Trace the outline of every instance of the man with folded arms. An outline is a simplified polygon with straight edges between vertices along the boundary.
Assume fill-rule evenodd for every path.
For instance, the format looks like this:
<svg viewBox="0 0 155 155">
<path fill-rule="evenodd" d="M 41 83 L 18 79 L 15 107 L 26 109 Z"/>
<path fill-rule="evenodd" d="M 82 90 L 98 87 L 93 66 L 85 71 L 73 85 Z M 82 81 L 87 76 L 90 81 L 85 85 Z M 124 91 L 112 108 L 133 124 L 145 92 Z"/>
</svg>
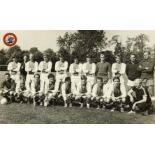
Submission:
<svg viewBox="0 0 155 155">
<path fill-rule="evenodd" d="M 10 73 L 11 78 L 16 82 L 14 83 L 18 83 L 20 78 L 20 71 L 19 73 L 21 64 L 18 62 L 17 63 L 17 59 L 14 55 L 12 58 L 12 63 L 11 61 L 8 65 L 8 68 L 7 69 Z"/>
<path fill-rule="evenodd" d="M 30 90 L 30 85 L 34 80 L 34 75 L 38 70 L 38 62 L 34 61 L 34 56 L 32 53 L 29 55 L 29 59 L 31 59 L 26 63 L 25 68 L 26 73 L 27 71 L 26 84 L 26 89 L 29 90 Z"/>
<path fill-rule="evenodd" d="M 55 65 L 56 77 L 56 85 L 55 89 L 60 91 L 61 89 L 61 85 L 63 81 L 64 83 L 64 81 L 67 76 L 68 62 L 64 60 L 64 59 L 63 55 L 59 55 L 59 61 L 57 61 Z"/>
<path fill-rule="evenodd" d="M 41 76 L 40 74 L 41 80 L 41 85 L 43 85 L 44 90 L 45 88 L 45 83 L 47 79 L 48 81 L 48 74 L 51 73 L 52 66 L 52 62 L 50 61 L 49 60 L 48 56 L 49 55 L 45 54 L 43 56 L 44 61 L 41 61 L 39 65 L 39 69 L 41 72 Z"/>
<path fill-rule="evenodd" d="M 83 64 L 83 72 L 84 74 L 87 78 L 87 84 L 89 88 L 89 89 L 93 89 L 92 88 L 95 82 L 95 77 L 96 67 L 95 63 L 93 63 L 90 55 L 87 55 L 86 58 L 86 63 Z"/>
</svg>

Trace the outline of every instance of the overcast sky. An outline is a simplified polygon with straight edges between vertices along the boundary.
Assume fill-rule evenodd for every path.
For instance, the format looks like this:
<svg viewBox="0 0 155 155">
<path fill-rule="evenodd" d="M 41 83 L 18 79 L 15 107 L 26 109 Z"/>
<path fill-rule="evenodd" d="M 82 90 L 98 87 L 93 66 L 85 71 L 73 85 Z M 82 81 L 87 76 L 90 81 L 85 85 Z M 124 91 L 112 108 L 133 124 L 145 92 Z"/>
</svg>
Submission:
<svg viewBox="0 0 155 155">
<path fill-rule="evenodd" d="M 14 31 L 16 30 L 10 31 L 5 31 L 1 30 L 0 33 L 0 48 L 8 48 L 3 42 L 3 37 L 6 33 L 11 32 L 16 34 L 18 40 L 17 43 L 23 50 L 28 50 L 32 47 L 39 47 L 37 48 L 41 51 L 43 51 L 49 48 L 53 49 L 55 51 L 59 50 L 58 49 L 58 47 L 56 43 L 57 38 L 61 35 L 62 36 L 66 33 L 64 32 L 69 32 L 71 33 L 76 31 L 70 30 L 35 30 L 26 30 Z M 141 31 L 129 30 L 106 30 L 106 35 L 109 39 L 114 35 L 120 35 L 120 38 L 122 42 L 125 42 L 126 38 L 129 37 L 133 37 L 139 34 L 143 33 L 149 36 L 150 42 L 149 44 L 151 45 L 155 44 L 155 29 L 154 31 L 148 30 L 150 31 L 143 30 L 145 31 L 139 30 Z"/>
</svg>

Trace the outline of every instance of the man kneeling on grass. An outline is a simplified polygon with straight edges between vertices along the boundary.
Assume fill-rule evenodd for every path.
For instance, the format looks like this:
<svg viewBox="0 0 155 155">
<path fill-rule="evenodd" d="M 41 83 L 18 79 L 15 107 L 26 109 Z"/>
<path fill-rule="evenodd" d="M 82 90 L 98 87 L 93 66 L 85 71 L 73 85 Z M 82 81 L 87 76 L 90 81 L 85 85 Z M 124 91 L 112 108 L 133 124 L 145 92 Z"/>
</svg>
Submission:
<svg viewBox="0 0 155 155">
<path fill-rule="evenodd" d="M 48 79 L 45 83 L 45 93 L 44 106 L 46 106 L 50 105 L 51 102 L 54 106 L 55 105 L 57 98 L 58 90 L 55 89 L 55 78 L 53 74 L 51 72 L 48 76 Z"/>
<path fill-rule="evenodd" d="M 31 86 L 31 96 L 33 99 L 33 105 L 36 106 L 38 104 L 43 105 L 44 98 L 43 89 L 41 83 L 40 76 L 37 72 L 34 76 L 34 81 L 32 81 Z"/>
<path fill-rule="evenodd" d="M 105 108 L 106 103 L 109 102 L 110 99 L 108 97 L 108 88 L 109 84 L 107 84 L 108 80 L 109 79 L 104 79 L 104 82 L 102 78 L 103 77 L 97 77 L 97 83 L 93 86 L 92 93 L 91 101 L 93 104 L 93 101 L 96 105 L 98 110 L 102 106 L 103 111 Z"/>
<path fill-rule="evenodd" d="M 123 83 L 120 83 L 120 78 L 116 77 L 113 78 L 113 83 L 111 84 L 110 91 L 109 90 L 112 101 L 112 104 L 113 102 L 111 112 L 113 112 L 115 110 L 119 110 L 120 112 L 124 112 L 124 108 L 126 100 L 126 91 L 125 87 Z"/>
<path fill-rule="evenodd" d="M 1 95 L 5 98 L 11 103 L 14 102 L 15 87 L 16 87 L 15 81 L 12 79 L 11 78 L 9 73 L 6 73 L 5 75 L 5 79 L 2 83 L 2 90 L 0 92 Z"/>
<path fill-rule="evenodd" d="M 143 112 L 144 115 L 148 115 L 148 113 L 152 103 L 151 98 L 149 94 L 150 93 L 147 93 L 145 89 L 142 85 L 142 81 L 140 79 L 136 79 L 134 82 L 134 87 L 129 90 L 128 95 L 130 99 L 131 112 L 130 110 L 129 113 L 129 114 L 139 112 Z"/>
<path fill-rule="evenodd" d="M 77 87 L 76 93 L 75 100 L 76 101 L 80 103 L 80 108 L 84 108 L 83 107 L 85 103 L 86 105 L 89 110 L 90 104 L 91 94 L 91 90 L 89 86 L 88 84 L 87 86 L 87 77 L 84 75 L 81 76 L 81 81 L 79 83 Z"/>
<path fill-rule="evenodd" d="M 26 89 L 26 87 L 25 82 L 26 84 L 25 79 L 22 75 L 20 78 L 20 81 L 17 83 L 16 88 L 15 97 L 15 101 L 20 103 L 20 104 L 24 103 L 28 103 L 29 101 L 30 95 L 31 97 L 31 92 L 30 91 Z"/>
<path fill-rule="evenodd" d="M 71 78 L 70 77 L 66 77 L 65 80 L 66 81 L 62 84 L 61 91 L 64 103 L 64 107 L 68 107 L 69 104 L 69 107 L 72 107 L 72 103 L 74 96 L 74 92 L 73 87 L 71 91 Z"/>
</svg>

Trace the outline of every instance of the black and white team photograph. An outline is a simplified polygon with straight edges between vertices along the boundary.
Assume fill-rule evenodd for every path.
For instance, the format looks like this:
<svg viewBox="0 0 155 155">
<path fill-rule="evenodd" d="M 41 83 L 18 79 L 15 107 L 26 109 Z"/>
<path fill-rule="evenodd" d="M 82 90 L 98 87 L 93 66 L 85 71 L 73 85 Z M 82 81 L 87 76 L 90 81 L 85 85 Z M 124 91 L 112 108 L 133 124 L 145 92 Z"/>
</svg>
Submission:
<svg viewBox="0 0 155 155">
<path fill-rule="evenodd" d="M 155 31 L 151 30 L 91 30 L 38 30 L 34 31 L 24 30 L 6 31 L 0 30 L 3 42 L 0 46 L 0 123 L 3 124 L 151 124 L 155 123 Z"/>
</svg>

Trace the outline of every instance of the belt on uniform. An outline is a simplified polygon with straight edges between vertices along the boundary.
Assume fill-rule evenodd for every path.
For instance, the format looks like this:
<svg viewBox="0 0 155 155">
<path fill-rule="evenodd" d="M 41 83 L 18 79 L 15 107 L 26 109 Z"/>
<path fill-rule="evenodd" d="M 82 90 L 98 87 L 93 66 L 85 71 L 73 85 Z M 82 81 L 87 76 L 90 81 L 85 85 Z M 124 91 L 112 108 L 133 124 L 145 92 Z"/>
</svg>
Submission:
<svg viewBox="0 0 155 155">
<path fill-rule="evenodd" d="M 31 72 L 31 71 L 27 74 L 33 75 L 34 73 L 35 72 Z"/>
<path fill-rule="evenodd" d="M 42 73 L 46 73 L 45 74 L 49 72 L 43 71 L 42 72 Z"/>
<path fill-rule="evenodd" d="M 64 72 L 59 72 L 59 71 L 56 73 L 60 74 L 64 74 Z"/>
<path fill-rule="evenodd" d="M 80 74 L 76 73 L 73 73 L 74 76 L 78 76 Z"/>
<path fill-rule="evenodd" d="M 94 76 L 94 74 L 85 74 L 88 76 Z"/>
</svg>

